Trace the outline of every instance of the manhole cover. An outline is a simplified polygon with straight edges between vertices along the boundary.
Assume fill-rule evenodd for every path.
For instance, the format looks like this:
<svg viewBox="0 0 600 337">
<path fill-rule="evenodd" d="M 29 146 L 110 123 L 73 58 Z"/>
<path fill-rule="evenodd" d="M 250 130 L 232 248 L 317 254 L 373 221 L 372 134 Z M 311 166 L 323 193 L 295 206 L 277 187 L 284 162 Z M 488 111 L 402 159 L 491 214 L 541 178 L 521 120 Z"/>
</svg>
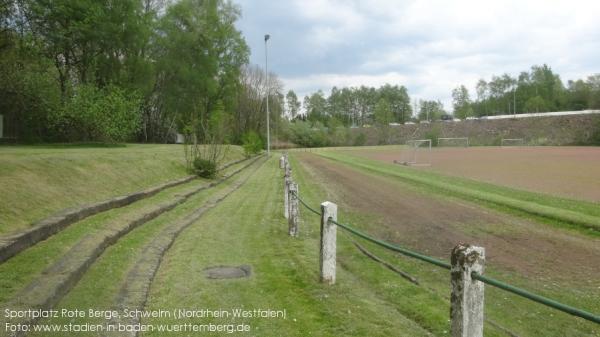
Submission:
<svg viewBox="0 0 600 337">
<path fill-rule="evenodd" d="M 204 269 L 205 274 L 206 278 L 211 279 L 222 279 L 243 278 L 251 276 L 251 266 L 247 265 L 242 265 L 240 266 L 219 266 L 211 267 Z"/>
</svg>

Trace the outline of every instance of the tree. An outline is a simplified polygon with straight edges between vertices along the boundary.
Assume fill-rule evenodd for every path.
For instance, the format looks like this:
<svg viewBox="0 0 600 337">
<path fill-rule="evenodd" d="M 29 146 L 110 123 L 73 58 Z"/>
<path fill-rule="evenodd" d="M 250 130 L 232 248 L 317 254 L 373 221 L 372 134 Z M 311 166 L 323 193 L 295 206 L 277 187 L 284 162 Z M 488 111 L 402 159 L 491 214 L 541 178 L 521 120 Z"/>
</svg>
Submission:
<svg viewBox="0 0 600 337">
<path fill-rule="evenodd" d="M 374 116 L 375 123 L 380 126 L 388 126 L 393 120 L 393 116 L 390 105 L 386 99 L 380 98 L 375 107 Z"/>
<path fill-rule="evenodd" d="M 323 92 L 320 90 L 315 93 L 309 96 L 305 96 L 304 101 L 304 108 L 307 114 L 307 119 L 314 122 L 318 121 L 324 123 L 328 117 L 327 110 L 327 101 L 324 96 Z"/>
<path fill-rule="evenodd" d="M 420 110 L 418 116 L 419 120 L 425 120 L 429 121 L 441 119 L 441 116 L 445 114 L 445 112 L 443 108 L 443 104 L 439 101 L 427 100 L 420 100 L 419 102 Z"/>
<path fill-rule="evenodd" d="M 471 102 L 467 88 L 463 85 L 458 86 L 452 91 L 454 114 L 457 118 L 464 119 L 469 116 L 473 115 L 473 110 L 471 106 Z"/>
<path fill-rule="evenodd" d="M 297 96 L 293 90 L 289 90 L 286 95 L 286 98 L 287 110 L 291 119 L 295 119 L 298 114 L 300 110 L 301 104 Z"/>
</svg>

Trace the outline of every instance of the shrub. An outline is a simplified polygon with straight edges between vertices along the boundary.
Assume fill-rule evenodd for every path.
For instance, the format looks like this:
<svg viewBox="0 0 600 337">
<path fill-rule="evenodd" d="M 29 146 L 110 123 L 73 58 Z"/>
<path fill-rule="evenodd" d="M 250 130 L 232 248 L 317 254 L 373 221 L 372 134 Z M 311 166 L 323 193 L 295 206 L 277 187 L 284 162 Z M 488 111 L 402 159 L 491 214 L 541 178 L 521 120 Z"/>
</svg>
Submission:
<svg viewBox="0 0 600 337">
<path fill-rule="evenodd" d="M 244 134 L 242 138 L 242 144 L 245 154 L 248 157 L 260 153 L 263 148 L 263 142 L 259 135 L 255 131 L 251 131 Z"/>
<path fill-rule="evenodd" d="M 201 177 L 211 179 L 215 177 L 217 172 L 217 167 L 216 162 L 200 158 L 196 158 L 193 163 L 194 170 L 197 175 Z"/>
<path fill-rule="evenodd" d="M 438 145 L 438 139 L 440 135 L 440 130 L 438 126 L 436 125 L 424 134 L 424 138 L 426 139 L 430 139 L 431 141 L 432 146 L 434 146 L 434 147 Z"/>
<path fill-rule="evenodd" d="M 140 106 L 140 100 L 137 94 L 128 92 L 116 86 L 108 86 L 102 89 L 97 88 L 91 85 L 79 85 L 75 93 L 66 104 L 63 110 L 55 115 L 53 120 L 54 128 L 65 135 L 68 140 L 75 141 L 99 141 L 111 143 L 127 141 L 138 131 L 141 123 Z"/>
</svg>

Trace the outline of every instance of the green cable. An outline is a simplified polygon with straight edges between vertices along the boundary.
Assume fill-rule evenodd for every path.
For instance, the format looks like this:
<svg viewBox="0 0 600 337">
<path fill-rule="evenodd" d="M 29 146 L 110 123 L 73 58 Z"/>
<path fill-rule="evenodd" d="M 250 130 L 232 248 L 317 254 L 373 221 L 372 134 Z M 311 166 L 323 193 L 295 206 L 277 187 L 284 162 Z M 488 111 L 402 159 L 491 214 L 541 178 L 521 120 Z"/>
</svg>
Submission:
<svg viewBox="0 0 600 337">
<path fill-rule="evenodd" d="M 600 316 L 556 301 L 530 292 L 495 279 L 473 272 L 472 278 L 498 288 L 512 293 L 566 313 L 600 324 Z M 378 245 L 407 256 L 421 260 L 449 270 L 451 269 L 451 265 L 445 262 L 426 255 L 421 254 L 407 249 L 372 237 L 352 227 L 333 220 L 329 219 L 330 222 L 362 238 Z M 321 213 L 312 208 L 306 203 L 296 194 L 297 198 L 304 206 L 317 215 L 321 215 Z"/>
<path fill-rule="evenodd" d="M 527 291 L 495 279 L 473 272 L 471 275 L 472 278 L 504 290 L 531 300 L 569 314 L 600 324 L 600 316 L 594 315 L 594 314 L 553 300 Z"/>
</svg>

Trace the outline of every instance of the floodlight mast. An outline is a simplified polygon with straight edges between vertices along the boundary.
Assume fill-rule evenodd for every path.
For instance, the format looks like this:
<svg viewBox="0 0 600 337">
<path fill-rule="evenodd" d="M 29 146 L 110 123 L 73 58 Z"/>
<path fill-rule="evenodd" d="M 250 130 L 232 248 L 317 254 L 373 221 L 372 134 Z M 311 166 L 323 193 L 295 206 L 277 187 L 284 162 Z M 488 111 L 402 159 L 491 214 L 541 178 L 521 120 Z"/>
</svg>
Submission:
<svg viewBox="0 0 600 337">
<path fill-rule="evenodd" d="M 266 114 L 267 136 L 267 157 L 270 157 L 270 127 L 269 122 L 270 124 L 269 101 L 270 87 L 268 69 L 268 61 L 267 42 L 270 37 L 269 33 L 264 36 L 265 46 L 265 68 L 266 90 Z"/>
</svg>

